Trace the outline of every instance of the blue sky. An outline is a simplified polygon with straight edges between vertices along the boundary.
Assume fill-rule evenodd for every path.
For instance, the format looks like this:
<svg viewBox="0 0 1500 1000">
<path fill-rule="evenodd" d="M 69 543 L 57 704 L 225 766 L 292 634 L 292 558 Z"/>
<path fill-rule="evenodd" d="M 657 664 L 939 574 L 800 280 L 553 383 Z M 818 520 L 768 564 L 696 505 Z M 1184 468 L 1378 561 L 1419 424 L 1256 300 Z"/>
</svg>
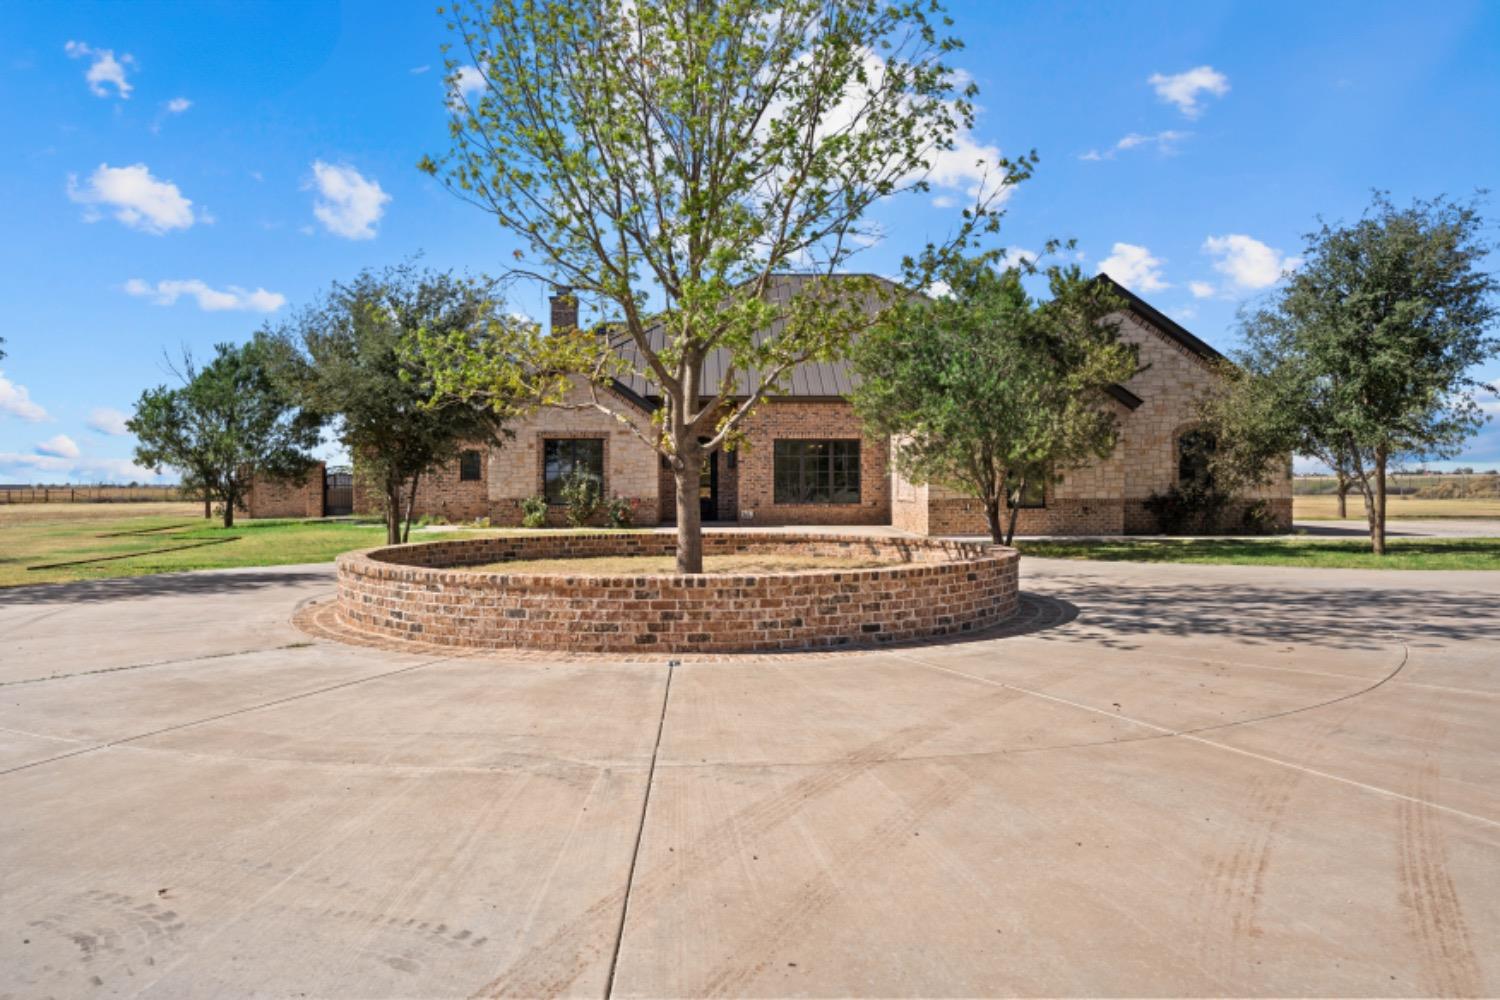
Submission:
<svg viewBox="0 0 1500 1000">
<path fill-rule="evenodd" d="M 419 157 L 446 149 L 441 20 L 427 3 L 85 3 L 0 5 L 0 131 L 9 141 L 0 169 L 0 292 L 8 357 L 0 362 L 0 483 L 143 479 L 119 422 L 143 388 L 167 380 L 161 354 L 243 339 L 337 280 L 421 251 L 429 264 L 481 272 L 502 267 L 514 244 L 489 216 L 460 202 L 414 168 Z M 1236 308 L 1266 293 L 1317 217 L 1356 218 L 1375 187 L 1401 201 L 1444 193 L 1465 196 L 1500 179 L 1500 4 L 1261 3 L 1091 4 L 964 2 L 951 8 L 967 49 L 955 61 L 980 84 L 982 113 L 965 148 L 1041 152 L 1039 172 L 1010 196 L 1002 243 L 1032 249 L 1053 237 L 1075 239 L 1090 271 L 1102 266 L 1213 345 L 1233 348 Z M 960 162 L 933 191 L 883 208 L 884 242 L 866 252 L 859 269 L 890 273 L 903 250 L 948 230 L 970 182 Z M 1500 465 L 1500 423 L 1492 423 L 1456 464 Z M 543 317 L 543 291 L 519 291 L 513 307 Z M 1500 380 L 1500 363 L 1476 374 Z"/>
</svg>

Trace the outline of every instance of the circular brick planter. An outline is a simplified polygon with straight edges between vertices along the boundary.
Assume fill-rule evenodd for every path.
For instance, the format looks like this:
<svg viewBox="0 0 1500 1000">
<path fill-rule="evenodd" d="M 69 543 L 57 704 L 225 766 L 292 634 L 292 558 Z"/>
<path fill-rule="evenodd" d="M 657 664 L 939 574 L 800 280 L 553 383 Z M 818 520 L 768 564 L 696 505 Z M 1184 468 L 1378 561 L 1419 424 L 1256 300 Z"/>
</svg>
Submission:
<svg viewBox="0 0 1500 1000">
<path fill-rule="evenodd" d="M 938 637 L 988 628 L 1010 617 L 1017 608 L 1018 553 L 1002 547 L 919 539 L 838 535 L 713 532 L 704 534 L 704 555 L 785 553 L 886 559 L 889 564 L 871 568 L 723 575 L 549 575 L 467 571 L 458 567 L 521 559 L 675 554 L 675 537 L 664 533 L 503 536 L 403 545 L 344 554 L 337 560 L 337 617 L 343 625 L 367 635 L 463 647 L 544 649 L 568 652 L 695 652 L 778 651 L 871 645 Z"/>
</svg>

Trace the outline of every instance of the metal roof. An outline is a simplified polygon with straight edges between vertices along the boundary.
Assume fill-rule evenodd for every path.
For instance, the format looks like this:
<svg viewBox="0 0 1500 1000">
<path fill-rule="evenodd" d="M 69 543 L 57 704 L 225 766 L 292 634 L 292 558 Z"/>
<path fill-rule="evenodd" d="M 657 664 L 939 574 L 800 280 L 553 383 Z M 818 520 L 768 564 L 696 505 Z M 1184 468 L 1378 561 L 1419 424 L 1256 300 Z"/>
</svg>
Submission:
<svg viewBox="0 0 1500 1000">
<path fill-rule="evenodd" d="M 806 362 L 795 367 L 772 398 L 847 398 L 859 381 L 847 359 L 833 362 Z M 1193 353 L 1211 362 L 1223 358 L 1218 352 L 1112 279 L 1100 274 L 1128 303 L 1130 310 Z M 648 409 L 655 406 L 658 395 L 654 386 L 637 372 L 647 367 L 631 337 L 617 329 L 610 336 L 611 346 L 636 372 L 615 380 L 616 386 L 624 395 Z M 809 283 L 831 279 L 838 280 L 853 275 L 816 275 L 776 274 L 769 281 L 767 295 L 773 304 L 788 306 Z M 730 360 L 730 351 L 721 347 L 704 359 L 703 395 L 715 392 Z M 743 369 L 735 377 L 734 396 L 748 396 L 759 382 L 759 372 Z M 1122 387 L 1112 387 L 1111 395 L 1131 410 L 1141 405 L 1141 399 Z M 786 322 L 779 318 L 755 336 L 757 344 L 780 335 Z M 661 349 L 667 334 L 659 323 L 647 329 L 647 339 L 654 349 Z M 865 293 L 865 306 L 871 313 L 883 305 L 874 291 Z M 900 287 L 879 276 L 862 275 L 894 288 Z"/>
</svg>

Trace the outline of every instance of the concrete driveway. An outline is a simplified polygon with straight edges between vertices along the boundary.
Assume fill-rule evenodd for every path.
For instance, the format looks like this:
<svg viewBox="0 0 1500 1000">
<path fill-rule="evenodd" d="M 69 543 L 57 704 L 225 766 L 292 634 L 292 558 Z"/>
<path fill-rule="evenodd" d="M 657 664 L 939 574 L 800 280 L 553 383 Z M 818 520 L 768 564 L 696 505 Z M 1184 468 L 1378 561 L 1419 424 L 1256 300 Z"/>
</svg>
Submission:
<svg viewBox="0 0 1500 1000">
<path fill-rule="evenodd" d="M 332 591 L 326 566 L 229 571 L 0 592 L 0 996 L 329 996 L 333 997 L 807 995 L 1479 995 L 1500 992 L 1500 574 L 1390 573 L 1027 561 L 1025 620 L 1009 634 L 965 643 L 866 654 L 710 663 L 567 663 L 386 652 L 309 638 L 288 623 L 296 604 Z"/>
</svg>

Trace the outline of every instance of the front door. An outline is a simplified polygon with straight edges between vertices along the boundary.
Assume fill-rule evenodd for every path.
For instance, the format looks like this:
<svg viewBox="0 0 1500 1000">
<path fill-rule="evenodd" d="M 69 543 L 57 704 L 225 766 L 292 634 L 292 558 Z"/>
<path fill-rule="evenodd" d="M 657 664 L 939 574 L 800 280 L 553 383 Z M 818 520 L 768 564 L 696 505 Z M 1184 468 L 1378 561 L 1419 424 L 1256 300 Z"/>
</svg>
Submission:
<svg viewBox="0 0 1500 1000">
<path fill-rule="evenodd" d="M 700 474 L 699 496 L 701 521 L 706 522 L 716 521 L 718 517 L 718 452 L 714 451 L 705 457 Z"/>
</svg>

